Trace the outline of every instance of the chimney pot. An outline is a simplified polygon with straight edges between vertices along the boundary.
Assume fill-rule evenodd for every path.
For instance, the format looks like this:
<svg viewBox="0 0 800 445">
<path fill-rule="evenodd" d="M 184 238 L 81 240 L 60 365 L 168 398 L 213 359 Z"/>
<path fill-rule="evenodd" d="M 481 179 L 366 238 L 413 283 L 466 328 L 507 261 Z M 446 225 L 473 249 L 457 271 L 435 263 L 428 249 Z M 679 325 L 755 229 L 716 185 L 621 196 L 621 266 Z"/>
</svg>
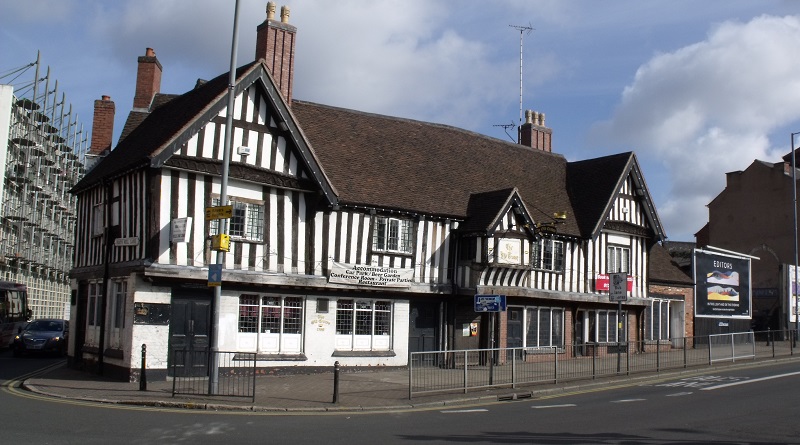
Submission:
<svg viewBox="0 0 800 445">
<path fill-rule="evenodd" d="M 110 96 L 106 95 L 102 95 L 102 100 L 105 101 L 110 101 Z"/>
<path fill-rule="evenodd" d="M 288 23 L 290 14 L 290 10 L 289 6 L 282 6 L 281 11 L 281 22 L 284 23 Z"/>
<path fill-rule="evenodd" d="M 274 20 L 275 17 L 276 5 L 275 3 L 271 1 L 267 3 L 266 11 L 267 13 L 267 20 Z"/>
<path fill-rule="evenodd" d="M 525 113 L 525 123 L 527 124 L 531 124 L 533 123 L 532 110 L 526 110 Z"/>
<path fill-rule="evenodd" d="M 152 49 L 154 48 L 146 48 L 146 57 L 155 57 L 155 51 Z"/>
</svg>

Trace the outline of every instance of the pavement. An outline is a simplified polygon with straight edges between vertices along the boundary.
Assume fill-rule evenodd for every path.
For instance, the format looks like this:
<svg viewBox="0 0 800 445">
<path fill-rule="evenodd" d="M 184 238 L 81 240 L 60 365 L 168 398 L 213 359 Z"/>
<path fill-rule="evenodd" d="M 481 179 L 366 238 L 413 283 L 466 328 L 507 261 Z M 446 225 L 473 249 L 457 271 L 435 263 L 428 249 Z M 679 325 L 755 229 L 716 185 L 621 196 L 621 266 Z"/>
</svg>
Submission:
<svg viewBox="0 0 800 445">
<path fill-rule="evenodd" d="M 473 389 L 465 394 L 463 390 L 443 393 L 415 394 L 410 400 L 408 391 L 409 377 L 406 368 L 340 372 L 337 398 L 334 404 L 334 372 L 284 375 L 259 375 L 256 379 L 254 397 L 213 396 L 201 395 L 173 395 L 173 380 L 149 381 L 143 390 L 138 382 L 124 382 L 68 367 L 65 362 L 60 362 L 26 378 L 20 385 L 23 389 L 50 397 L 115 404 L 221 411 L 248 411 L 310 413 L 331 412 L 348 412 L 416 410 L 487 404 L 505 400 L 533 399 L 579 391 L 586 391 L 614 386 L 624 386 L 719 371 L 720 367 L 726 368 L 748 366 L 744 363 L 732 363 L 725 366 L 701 367 L 691 369 L 615 376 L 594 380 L 580 380 L 556 384 L 546 383 L 527 385 L 514 388 Z M 757 366 L 765 362 L 749 362 L 749 366 Z"/>
</svg>

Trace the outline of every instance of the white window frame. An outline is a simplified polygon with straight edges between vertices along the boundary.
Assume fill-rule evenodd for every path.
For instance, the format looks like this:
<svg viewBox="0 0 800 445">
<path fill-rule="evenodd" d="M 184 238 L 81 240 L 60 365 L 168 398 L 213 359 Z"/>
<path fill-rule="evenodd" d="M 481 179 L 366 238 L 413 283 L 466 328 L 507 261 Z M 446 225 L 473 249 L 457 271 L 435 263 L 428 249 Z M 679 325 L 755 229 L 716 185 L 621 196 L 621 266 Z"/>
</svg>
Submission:
<svg viewBox="0 0 800 445">
<path fill-rule="evenodd" d="M 670 311 L 671 313 L 670 304 L 671 300 L 665 299 L 652 299 L 651 304 L 646 307 L 645 314 L 645 340 L 653 341 L 664 340 L 670 340 Z M 657 317 L 658 323 L 654 323 Z"/>
<path fill-rule="evenodd" d="M 547 238 L 542 238 L 534 243 L 533 259 L 532 260 L 533 268 L 538 269 L 552 271 L 563 271 L 565 260 L 565 245 L 564 241 Z"/>
<path fill-rule="evenodd" d="M 264 242 L 264 228 L 265 224 L 264 219 L 265 212 L 264 203 L 246 199 L 233 197 L 229 199 L 229 205 L 233 206 L 233 212 L 232 216 L 228 221 L 227 229 L 228 233 L 232 239 L 241 241 L 260 242 Z M 211 235 L 215 235 L 219 233 L 220 220 L 212 220 L 209 229 Z M 219 206 L 220 199 L 215 196 L 212 200 L 212 206 Z"/>
<path fill-rule="evenodd" d="M 621 318 L 623 322 L 622 331 L 622 338 L 618 340 L 619 335 L 617 310 L 594 310 L 595 321 L 594 326 L 594 337 L 596 342 L 606 344 L 616 343 L 619 341 L 624 341 L 628 338 L 627 313 L 624 309 L 621 313 Z"/>
<path fill-rule="evenodd" d="M 387 300 L 346 299 L 336 300 L 336 309 L 335 330 L 336 334 L 335 347 L 336 351 L 389 351 L 392 346 L 393 318 L 393 303 Z"/>
<path fill-rule="evenodd" d="M 631 250 L 629 246 L 613 245 L 609 245 L 607 248 L 607 273 L 630 273 L 630 268 Z"/>
<path fill-rule="evenodd" d="M 241 294 L 239 298 L 239 311 L 237 329 L 238 345 L 252 345 L 248 347 L 240 347 L 248 352 L 254 352 L 270 354 L 298 354 L 303 352 L 303 329 L 305 313 L 305 297 L 297 296 L 266 294 Z M 270 320 L 277 320 L 277 328 L 273 329 Z"/>
<path fill-rule="evenodd" d="M 406 219 L 402 219 L 379 216 L 374 218 L 373 241 L 372 245 L 373 251 L 388 252 L 407 254 L 412 253 L 413 245 L 413 221 Z"/>
<path fill-rule="evenodd" d="M 109 305 L 110 323 L 109 347 L 120 349 L 122 346 L 122 336 L 125 326 L 125 313 L 128 285 L 127 280 L 113 281 L 113 294 Z"/>
<path fill-rule="evenodd" d="M 525 329 L 524 342 L 524 347 L 528 348 L 543 347 L 550 347 L 554 346 L 560 349 L 565 348 L 565 329 L 564 322 L 566 310 L 562 307 L 543 307 L 533 306 L 525 308 L 525 316 L 524 325 Z M 548 325 L 546 331 L 542 330 L 543 322 L 542 315 L 546 316 L 546 320 Z M 535 327 L 535 336 L 531 336 L 532 327 Z M 560 331 L 554 336 L 554 330 Z M 557 319 L 557 324 L 552 321 Z"/>
<path fill-rule="evenodd" d="M 103 313 L 102 312 L 102 282 L 99 281 L 95 282 L 89 282 L 87 286 L 87 309 L 86 332 L 85 343 L 88 345 L 98 346 L 100 339 Z"/>
</svg>

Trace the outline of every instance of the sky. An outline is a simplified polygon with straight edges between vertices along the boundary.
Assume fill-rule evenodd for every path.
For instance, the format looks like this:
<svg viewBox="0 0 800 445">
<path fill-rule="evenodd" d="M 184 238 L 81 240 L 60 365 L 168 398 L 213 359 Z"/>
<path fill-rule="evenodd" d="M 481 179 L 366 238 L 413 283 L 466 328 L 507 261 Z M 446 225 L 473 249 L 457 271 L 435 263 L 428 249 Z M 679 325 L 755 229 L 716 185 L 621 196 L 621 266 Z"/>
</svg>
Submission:
<svg viewBox="0 0 800 445">
<path fill-rule="evenodd" d="M 497 0 L 492 2 L 472 0 L 276 0 L 278 7 L 289 5 L 291 12 L 289 23 L 297 27 L 294 99 L 450 125 L 515 142 L 517 130 L 503 127 L 520 124 L 520 108 L 546 113 L 546 125 L 553 130 L 553 150 L 571 162 L 631 151 L 635 152 L 669 240 L 690 242 L 708 220 L 707 204 L 724 189 L 726 173 L 745 169 L 755 160 L 777 162 L 791 150 L 791 134 L 800 130 L 800 65 L 791 62 L 800 56 L 800 2 L 788 0 Z M 0 0 L 0 83 L 13 85 L 21 97 L 30 97 L 34 68 L 16 71 L 41 57 L 42 75 L 49 66 L 52 92 L 57 79 L 59 101 L 62 94 L 89 135 L 94 101 L 108 94 L 116 105 L 115 144 L 133 102 L 138 57 L 152 47 L 163 67 L 161 93 L 181 94 L 193 88 L 198 79 L 210 79 L 228 71 L 231 62 L 234 0 Z M 254 59 L 256 27 L 266 19 L 266 0 L 240 0 L 237 66 Z"/>
</svg>

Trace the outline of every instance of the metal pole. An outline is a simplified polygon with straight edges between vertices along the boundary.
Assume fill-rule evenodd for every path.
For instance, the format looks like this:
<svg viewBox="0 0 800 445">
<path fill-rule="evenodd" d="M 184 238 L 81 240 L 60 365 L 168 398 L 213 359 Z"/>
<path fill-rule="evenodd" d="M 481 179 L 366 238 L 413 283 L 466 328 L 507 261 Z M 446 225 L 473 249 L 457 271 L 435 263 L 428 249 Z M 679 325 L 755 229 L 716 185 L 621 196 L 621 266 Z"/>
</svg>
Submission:
<svg viewBox="0 0 800 445">
<path fill-rule="evenodd" d="M 796 156 L 795 151 L 794 136 L 800 132 L 791 133 L 791 149 L 792 171 L 792 185 L 793 207 L 793 233 L 794 265 L 794 280 L 789 287 L 794 294 L 795 304 L 795 329 L 800 321 L 800 309 L 798 306 L 798 289 L 796 289 L 798 281 L 798 226 L 797 203 L 797 189 L 796 166 Z"/>
<path fill-rule="evenodd" d="M 220 205 L 227 205 L 227 191 L 232 137 L 233 115 L 233 110 L 235 102 L 236 63 L 238 39 L 239 0 L 236 0 L 235 6 L 228 90 L 228 97 L 223 155 L 223 163 L 220 194 Z M 221 316 L 220 312 L 222 285 L 214 287 L 213 315 L 211 336 L 212 336 L 209 376 L 209 393 L 215 396 L 218 392 L 219 368 L 218 358 L 219 346 L 219 329 Z M 219 234 L 225 234 L 227 230 L 227 219 L 220 219 Z M 217 251 L 217 264 L 224 264 L 225 252 Z"/>
</svg>

